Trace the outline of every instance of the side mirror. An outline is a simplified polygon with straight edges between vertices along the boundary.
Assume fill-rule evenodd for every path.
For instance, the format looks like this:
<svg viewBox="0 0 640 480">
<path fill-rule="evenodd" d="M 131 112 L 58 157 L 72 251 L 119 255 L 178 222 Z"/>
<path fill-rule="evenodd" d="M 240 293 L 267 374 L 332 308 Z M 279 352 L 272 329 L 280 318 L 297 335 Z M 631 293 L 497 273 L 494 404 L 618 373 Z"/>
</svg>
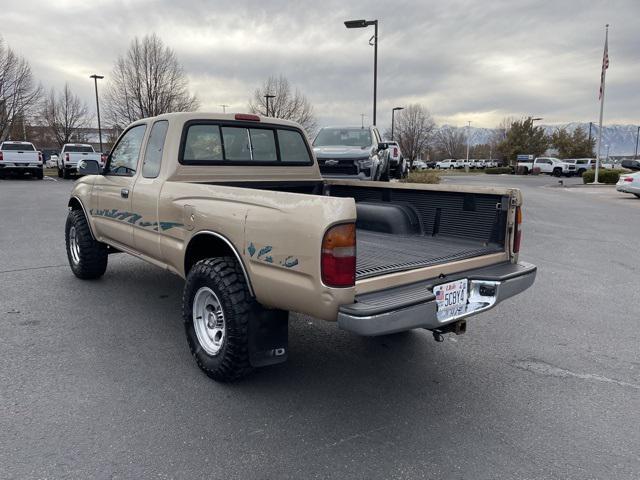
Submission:
<svg viewBox="0 0 640 480">
<path fill-rule="evenodd" d="M 101 173 L 100 167 L 97 161 L 88 159 L 89 160 L 83 160 L 79 161 L 77 168 L 77 172 L 82 175 L 95 175 Z"/>
<path fill-rule="evenodd" d="M 389 148 L 389 144 L 385 142 L 381 142 L 379 143 L 378 144 L 378 150 L 385 150 Z"/>
</svg>

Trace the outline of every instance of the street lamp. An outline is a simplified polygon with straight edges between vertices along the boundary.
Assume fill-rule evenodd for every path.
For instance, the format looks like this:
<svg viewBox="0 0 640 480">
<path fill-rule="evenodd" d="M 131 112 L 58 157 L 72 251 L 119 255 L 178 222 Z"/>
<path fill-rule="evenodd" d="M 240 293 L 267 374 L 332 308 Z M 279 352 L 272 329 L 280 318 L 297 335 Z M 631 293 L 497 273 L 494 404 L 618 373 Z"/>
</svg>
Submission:
<svg viewBox="0 0 640 480">
<path fill-rule="evenodd" d="M 97 83 L 98 78 L 103 80 L 104 76 L 93 74 L 88 78 L 93 78 L 95 87 L 96 105 L 97 112 L 98 128 L 99 137 L 100 149 L 101 154 L 103 154 L 103 148 L 101 132 L 101 126 L 99 106 Z"/>
<path fill-rule="evenodd" d="M 231 105 L 223 104 L 218 105 L 221 106 L 223 109 L 223 113 L 226 113 L 226 108 L 230 106 Z"/>
<path fill-rule="evenodd" d="M 348 29 L 357 28 L 365 28 L 372 25 L 374 26 L 374 35 L 370 38 L 369 43 L 370 45 L 374 46 L 374 78 L 373 101 L 373 125 L 376 126 L 376 114 L 377 92 L 377 60 L 378 38 L 378 20 L 366 20 L 363 19 L 359 20 L 352 20 L 343 22 Z"/>
<path fill-rule="evenodd" d="M 404 107 L 394 107 L 392 110 L 392 116 L 391 135 L 391 139 L 393 142 L 394 138 L 394 117 L 395 111 L 399 111 L 404 109 Z"/>
<path fill-rule="evenodd" d="M 468 172 L 469 170 L 469 161 L 470 141 L 470 131 L 471 121 L 468 121 L 467 132 L 467 139 L 466 158 L 465 171 Z"/>
<path fill-rule="evenodd" d="M 269 99 L 275 98 L 275 95 L 269 94 L 265 94 L 264 96 L 266 103 L 266 115 L 268 118 L 269 114 Z"/>
<path fill-rule="evenodd" d="M 635 149 L 634 160 L 637 160 L 638 148 L 638 142 L 640 135 L 640 126 L 638 126 L 637 131 L 636 145 Z"/>
</svg>

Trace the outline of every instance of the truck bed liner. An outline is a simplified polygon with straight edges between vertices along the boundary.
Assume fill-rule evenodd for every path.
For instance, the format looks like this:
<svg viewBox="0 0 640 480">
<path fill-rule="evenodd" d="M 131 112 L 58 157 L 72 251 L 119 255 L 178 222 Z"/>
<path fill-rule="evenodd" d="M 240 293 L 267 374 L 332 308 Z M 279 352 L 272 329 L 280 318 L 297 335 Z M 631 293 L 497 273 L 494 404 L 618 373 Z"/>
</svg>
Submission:
<svg viewBox="0 0 640 480">
<path fill-rule="evenodd" d="M 397 272 L 436 265 L 504 251 L 504 247 L 497 244 L 484 244 L 477 241 L 470 241 L 454 237 L 440 236 L 403 235 L 383 233 L 357 229 L 357 255 L 356 278 L 361 279 Z"/>
</svg>

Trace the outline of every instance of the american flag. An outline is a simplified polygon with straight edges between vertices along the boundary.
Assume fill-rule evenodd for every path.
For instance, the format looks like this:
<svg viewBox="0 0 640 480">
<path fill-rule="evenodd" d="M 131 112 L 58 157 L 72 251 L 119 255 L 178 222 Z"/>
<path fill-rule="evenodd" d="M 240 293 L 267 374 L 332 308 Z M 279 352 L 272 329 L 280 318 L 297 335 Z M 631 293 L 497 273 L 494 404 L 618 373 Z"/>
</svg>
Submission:
<svg viewBox="0 0 640 480">
<path fill-rule="evenodd" d="M 603 57 L 602 69 L 601 74 L 601 80 L 599 94 L 599 100 L 603 99 L 602 98 L 604 88 L 605 78 L 605 74 L 606 68 L 607 70 L 609 66 L 608 45 L 608 30 L 607 32 L 605 42 Z"/>
</svg>

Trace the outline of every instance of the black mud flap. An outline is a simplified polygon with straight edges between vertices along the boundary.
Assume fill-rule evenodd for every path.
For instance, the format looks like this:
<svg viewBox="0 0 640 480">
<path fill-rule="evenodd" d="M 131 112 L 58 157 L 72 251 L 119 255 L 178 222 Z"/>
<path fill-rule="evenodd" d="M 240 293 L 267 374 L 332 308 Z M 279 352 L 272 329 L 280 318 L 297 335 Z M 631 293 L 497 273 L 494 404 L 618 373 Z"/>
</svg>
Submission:
<svg viewBox="0 0 640 480">
<path fill-rule="evenodd" d="M 253 367 L 261 367 L 281 363 L 287 360 L 288 356 L 288 312 L 279 310 L 267 310 L 262 308 L 251 316 L 249 327 L 249 348 L 250 362 Z"/>
</svg>

